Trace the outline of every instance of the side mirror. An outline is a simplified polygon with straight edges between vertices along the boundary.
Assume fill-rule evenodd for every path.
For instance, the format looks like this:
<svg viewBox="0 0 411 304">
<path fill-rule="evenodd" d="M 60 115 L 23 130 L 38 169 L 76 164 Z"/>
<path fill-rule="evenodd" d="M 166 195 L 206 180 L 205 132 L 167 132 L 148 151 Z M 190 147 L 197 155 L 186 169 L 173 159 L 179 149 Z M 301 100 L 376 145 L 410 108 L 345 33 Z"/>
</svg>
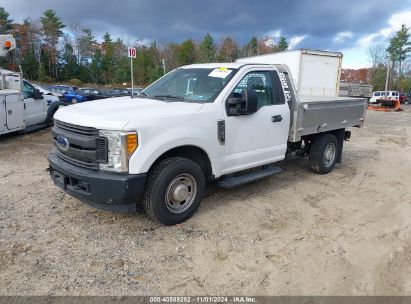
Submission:
<svg viewBox="0 0 411 304">
<path fill-rule="evenodd" d="M 38 90 L 39 89 L 34 89 L 33 92 L 32 97 L 33 95 L 33 99 L 43 99 L 43 93 Z"/>
<path fill-rule="evenodd" d="M 243 89 L 240 97 L 229 97 L 227 101 L 227 115 L 229 116 L 248 115 L 257 112 L 258 106 L 258 98 L 256 93 L 251 89 Z"/>
</svg>

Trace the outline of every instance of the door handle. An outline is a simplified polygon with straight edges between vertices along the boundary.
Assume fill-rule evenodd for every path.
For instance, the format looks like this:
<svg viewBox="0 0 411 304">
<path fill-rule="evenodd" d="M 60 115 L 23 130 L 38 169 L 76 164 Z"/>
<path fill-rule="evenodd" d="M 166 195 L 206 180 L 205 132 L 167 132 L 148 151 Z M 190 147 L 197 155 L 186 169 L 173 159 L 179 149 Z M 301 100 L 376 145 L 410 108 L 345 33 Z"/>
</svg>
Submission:
<svg viewBox="0 0 411 304">
<path fill-rule="evenodd" d="M 281 115 L 273 115 L 271 120 L 273 121 L 271 122 L 281 122 L 283 118 Z"/>
</svg>

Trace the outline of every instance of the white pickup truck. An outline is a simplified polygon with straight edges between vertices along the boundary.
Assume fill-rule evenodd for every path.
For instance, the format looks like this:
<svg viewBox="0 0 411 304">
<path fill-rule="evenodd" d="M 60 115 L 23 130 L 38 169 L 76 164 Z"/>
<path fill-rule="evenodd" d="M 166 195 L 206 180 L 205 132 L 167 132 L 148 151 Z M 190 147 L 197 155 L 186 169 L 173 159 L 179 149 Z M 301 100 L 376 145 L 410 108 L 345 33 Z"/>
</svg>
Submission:
<svg viewBox="0 0 411 304">
<path fill-rule="evenodd" d="M 51 176 L 55 184 L 73 196 L 97 208 L 121 211 L 135 211 L 140 205 L 154 219 L 166 225 L 176 224 L 189 218 L 199 206 L 208 181 L 214 181 L 221 187 L 230 188 L 263 178 L 282 171 L 273 163 L 283 160 L 290 153 L 308 156 L 310 168 L 317 173 L 324 174 L 330 172 L 336 163 L 341 162 L 343 143 L 351 135 L 345 128 L 363 125 L 366 108 L 366 99 L 338 97 L 338 85 L 341 68 L 341 53 L 301 50 L 284 54 L 265 56 L 242 60 L 236 63 L 198 64 L 181 67 L 169 73 L 142 91 L 138 98 L 122 97 L 89 102 L 59 109 L 55 116 L 55 125 L 52 131 L 55 148 L 48 158 Z"/>
<path fill-rule="evenodd" d="M 44 95 L 30 83 L 23 79 L 21 73 L 11 71 L 0 68 L 0 135 L 17 131 L 24 132 L 33 131 L 53 124 L 53 116 L 59 107 L 65 105 L 57 97 L 49 95 Z M 15 39 L 10 35 L 0 35 L 0 56 L 4 56 L 9 52 L 15 48 Z"/>
</svg>

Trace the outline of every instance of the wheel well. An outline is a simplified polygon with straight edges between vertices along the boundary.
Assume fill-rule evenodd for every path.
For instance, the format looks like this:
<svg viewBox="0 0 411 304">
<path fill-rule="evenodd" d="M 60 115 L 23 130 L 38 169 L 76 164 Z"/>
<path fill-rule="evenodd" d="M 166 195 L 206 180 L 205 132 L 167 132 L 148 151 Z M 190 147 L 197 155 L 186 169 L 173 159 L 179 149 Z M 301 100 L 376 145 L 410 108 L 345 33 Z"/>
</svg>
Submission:
<svg viewBox="0 0 411 304">
<path fill-rule="evenodd" d="M 307 145 L 306 150 L 307 155 L 310 153 L 311 147 L 312 142 L 319 136 L 323 136 L 326 134 L 330 134 L 334 135 L 337 139 L 339 145 L 339 149 L 337 159 L 337 163 L 341 163 L 342 157 L 342 153 L 343 145 L 345 137 L 345 129 L 335 129 L 337 130 L 326 131 L 328 132 L 323 132 L 311 135 L 304 137 L 303 138 Z"/>
<path fill-rule="evenodd" d="M 204 150 L 198 147 L 194 146 L 186 145 L 188 146 L 182 146 L 174 148 L 164 153 L 151 165 L 150 169 L 158 163 L 164 159 L 171 157 L 184 157 L 189 159 L 195 162 L 200 166 L 204 173 L 206 178 L 210 180 L 214 179 L 212 170 L 211 163 L 207 154 Z"/>
</svg>

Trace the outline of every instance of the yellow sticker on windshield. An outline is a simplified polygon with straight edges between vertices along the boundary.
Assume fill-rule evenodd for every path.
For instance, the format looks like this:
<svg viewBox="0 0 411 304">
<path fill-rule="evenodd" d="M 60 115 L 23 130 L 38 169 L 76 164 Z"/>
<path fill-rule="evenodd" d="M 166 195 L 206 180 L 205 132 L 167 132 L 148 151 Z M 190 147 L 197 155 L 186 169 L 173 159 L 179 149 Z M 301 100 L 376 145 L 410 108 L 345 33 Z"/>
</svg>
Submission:
<svg viewBox="0 0 411 304">
<path fill-rule="evenodd" d="M 225 78 L 233 71 L 224 67 L 220 67 L 215 69 L 207 75 L 210 77 L 221 78 Z"/>
</svg>

